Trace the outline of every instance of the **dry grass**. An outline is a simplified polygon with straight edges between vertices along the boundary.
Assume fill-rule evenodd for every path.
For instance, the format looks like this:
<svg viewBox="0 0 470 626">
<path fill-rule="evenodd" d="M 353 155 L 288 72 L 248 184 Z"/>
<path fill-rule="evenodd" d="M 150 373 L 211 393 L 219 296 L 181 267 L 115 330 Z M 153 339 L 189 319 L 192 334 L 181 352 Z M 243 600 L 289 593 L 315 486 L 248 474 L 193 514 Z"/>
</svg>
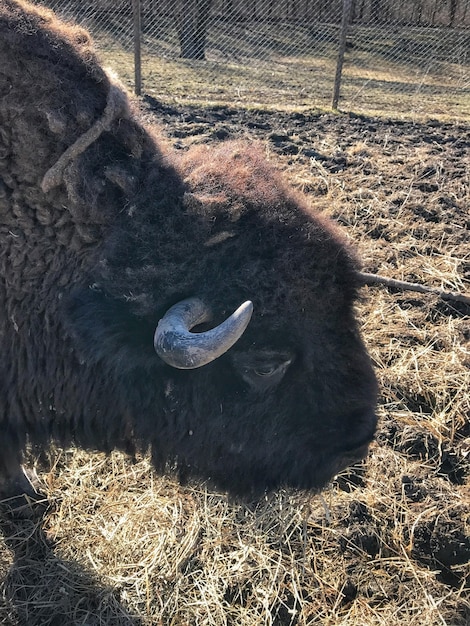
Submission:
<svg viewBox="0 0 470 626">
<path fill-rule="evenodd" d="M 134 462 L 116 452 L 109 457 L 72 450 L 52 452 L 49 470 L 39 470 L 50 504 L 43 520 L 1 521 L 4 538 L 0 541 L 0 624 L 15 626 L 108 625 L 215 626 L 464 626 L 470 622 L 470 500 L 468 459 L 470 452 L 470 325 L 468 309 L 440 302 L 431 296 L 393 293 L 378 287 L 365 289 L 359 309 L 365 336 L 381 383 L 380 431 L 366 464 L 339 478 L 322 497 L 281 491 L 255 504 L 233 503 L 199 485 L 183 488 L 169 477 L 155 477 L 146 458 Z M 294 185 L 313 197 L 318 207 L 338 221 L 360 250 L 366 270 L 453 290 L 470 291 L 468 128 L 378 123 L 374 120 L 324 116 L 295 125 L 290 116 L 266 116 L 273 129 L 285 132 L 299 149 L 297 154 L 284 154 L 267 138 L 267 157 L 279 162 Z M 178 142 L 213 141 L 214 123 L 186 110 L 165 121 L 168 134 L 192 114 L 204 128 L 196 136 L 178 137 Z M 233 117 L 232 134 L 247 134 L 246 126 Z M 323 160 L 305 155 L 308 145 L 323 155 Z"/>
<path fill-rule="evenodd" d="M 302 494 L 279 493 L 254 506 L 230 504 L 225 497 L 202 489 L 183 489 L 170 479 L 153 477 L 145 458 L 133 465 L 116 453 L 109 458 L 77 452 L 60 456 L 61 471 L 47 475 L 51 508 L 44 523 L 45 535 L 51 548 L 44 549 L 45 540 L 29 526 L 18 531 L 17 543 L 28 542 L 31 556 L 16 563 L 7 580 L 8 613 L 1 612 L 3 623 L 24 623 L 24 615 L 30 615 L 28 624 L 205 624 L 217 626 L 228 624 L 342 624 L 350 626 L 397 624 L 465 624 L 464 612 L 469 609 L 463 588 L 453 588 L 439 582 L 433 570 L 414 559 L 414 530 L 437 519 L 453 522 L 458 514 L 468 529 L 468 498 L 442 481 L 438 489 L 423 465 L 408 461 L 387 448 L 376 446 L 368 463 L 367 477 L 361 490 L 347 493 L 334 486 L 322 499 Z M 402 476 L 420 477 L 424 486 L 429 479 L 430 496 L 413 505 L 405 493 Z M 36 542 L 42 545 L 41 562 L 34 555 Z"/>
<path fill-rule="evenodd" d="M 206 61 L 190 61 L 179 58 L 174 49 L 168 50 L 149 36 L 143 38 L 142 75 L 144 92 L 165 102 L 208 106 L 227 103 L 233 106 L 272 108 L 280 110 L 329 110 L 331 106 L 337 54 L 335 44 L 309 55 L 302 46 L 298 46 L 300 53 L 287 55 L 277 54 L 268 60 L 262 56 L 268 53 L 262 49 L 227 56 L 209 48 Z M 429 58 L 425 63 L 413 65 L 413 58 L 389 58 L 383 55 L 383 39 L 367 40 L 347 52 L 343 73 L 340 103 L 340 109 L 366 115 L 390 115 L 407 119 L 421 120 L 431 117 L 441 120 L 470 120 L 469 75 L 468 64 L 464 57 L 456 59 L 450 46 L 445 60 L 433 60 L 433 50 L 446 54 L 439 46 L 446 41 L 447 34 L 432 30 L 434 39 Z M 105 62 L 116 69 L 130 86 L 134 85 L 133 53 L 108 36 L 100 35 L 100 52 Z M 220 43 L 229 51 L 237 48 L 237 39 Z"/>
</svg>

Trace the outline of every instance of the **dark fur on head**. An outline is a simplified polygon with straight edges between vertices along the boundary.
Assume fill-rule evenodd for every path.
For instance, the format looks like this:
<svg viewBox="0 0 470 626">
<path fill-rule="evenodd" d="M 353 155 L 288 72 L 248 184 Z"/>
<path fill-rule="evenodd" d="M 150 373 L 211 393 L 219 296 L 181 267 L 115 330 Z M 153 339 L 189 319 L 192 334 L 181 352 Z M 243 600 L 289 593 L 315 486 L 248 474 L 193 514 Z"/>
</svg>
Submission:
<svg viewBox="0 0 470 626">
<path fill-rule="evenodd" d="M 304 199 L 285 187 L 279 174 L 266 163 L 259 148 L 237 142 L 191 149 L 181 156 L 164 155 L 154 132 L 143 125 L 131 105 L 84 151 L 65 166 L 62 183 L 46 192 L 40 188 L 45 173 L 104 112 L 112 80 L 100 69 L 84 31 L 63 25 L 48 11 L 10 0 L 0 0 L 0 91 L 3 95 L 0 106 L 0 187 L 1 299 L 4 315 L 1 320 L 3 364 L 0 379 L 0 425 L 7 436 L 0 443 L 0 471 L 13 473 L 27 442 L 45 446 L 51 439 L 97 449 L 151 449 L 156 467 L 163 470 L 168 463 L 177 465 L 182 476 L 205 477 L 234 493 L 258 492 L 284 484 L 315 489 L 324 485 L 337 470 L 364 452 L 375 430 L 375 379 L 355 321 L 356 260 L 331 224 L 314 214 Z M 195 295 L 210 304 L 217 324 L 247 298 L 254 301 L 254 314 L 246 332 L 229 352 L 209 365 L 193 371 L 178 371 L 163 363 L 153 351 L 153 334 L 158 320 L 173 303 Z M 279 364 L 275 378 L 265 371 L 271 363 Z"/>
</svg>

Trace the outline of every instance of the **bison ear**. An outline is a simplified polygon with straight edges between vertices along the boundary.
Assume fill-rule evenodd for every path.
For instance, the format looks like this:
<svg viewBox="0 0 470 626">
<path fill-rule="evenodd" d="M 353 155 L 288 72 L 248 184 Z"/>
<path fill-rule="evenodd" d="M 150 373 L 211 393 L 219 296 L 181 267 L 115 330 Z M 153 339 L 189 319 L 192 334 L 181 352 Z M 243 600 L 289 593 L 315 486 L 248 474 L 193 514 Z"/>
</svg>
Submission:
<svg viewBox="0 0 470 626">
<path fill-rule="evenodd" d="M 76 289 L 64 300 L 62 310 L 65 328 L 70 337 L 80 359 L 92 364 L 104 360 L 115 363 L 119 368 L 127 370 L 141 366 L 155 365 L 159 361 L 154 352 L 153 345 L 154 324 L 133 314 L 127 302 L 110 297 L 94 284 L 90 286 Z"/>
</svg>

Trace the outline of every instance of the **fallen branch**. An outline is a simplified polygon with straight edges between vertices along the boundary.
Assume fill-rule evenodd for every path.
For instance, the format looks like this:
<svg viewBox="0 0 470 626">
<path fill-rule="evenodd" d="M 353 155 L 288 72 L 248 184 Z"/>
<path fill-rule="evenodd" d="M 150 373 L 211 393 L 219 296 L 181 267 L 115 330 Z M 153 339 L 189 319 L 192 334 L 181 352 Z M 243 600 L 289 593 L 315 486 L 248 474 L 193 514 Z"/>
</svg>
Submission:
<svg viewBox="0 0 470 626">
<path fill-rule="evenodd" d="M 377 284 L 382 284 L 388 287 L 404 290 L 408 290 L 423 293 L 430 293 L 438 296 L 444 300 L 451 300 L 461 302 L 470 305 L 470 296 L 459 293 L 444 291 L 440 289 L 430 287 L 416 283 L 412 283 L 382 276 L 375 274 L 360 272 L 359 275 L 364 284 L 372 285 Z"/>
</svg>

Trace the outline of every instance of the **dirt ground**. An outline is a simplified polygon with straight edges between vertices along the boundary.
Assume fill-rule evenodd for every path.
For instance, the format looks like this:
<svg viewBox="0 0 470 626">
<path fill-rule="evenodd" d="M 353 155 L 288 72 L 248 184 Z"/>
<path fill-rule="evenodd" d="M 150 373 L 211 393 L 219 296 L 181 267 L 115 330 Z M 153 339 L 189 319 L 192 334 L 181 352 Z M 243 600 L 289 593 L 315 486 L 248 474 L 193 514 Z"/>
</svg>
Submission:
<svg viewBox="0 0 470 626">
<path fill-rule="evenodd" d="M 365 286 L 359 309 L 363 332 L 377 369 L 381 388 L 379 433 L 366 462 L 341 475 L 323 497 L 281 492 L 254 504 L 234 503 L 199 486 L 180 487 L 169 478 L 154 477 L 145 458 L 133 464 L 119 454 L 106 457 L 73 451 L 53 453 L 51 466 L 40 472 L 51 505 L 41 522 L 2 520 L 4 539 L 0 541 L 0 623 L 32 626 L 86 624 L 198 625 L 378 625 L 463 626 L 470 623 L 470 469 L 470 307 L 463 303 L 441 300 L 437 296 Z M 147 119 L 157 120 L 173 148 L 180 150 L 193 143 L 223 141 L 241 137 L 262 141 L 267 155 L 314 204 L 338 223 L 357 248 L 365 271 L 455 292 L 470 293 L 470 128 L 437 122 L 417 123 L 334 114 L 280 113 L 256 110 L 173 108 L 146 97 L 143 102 Z"/>
</svg>

